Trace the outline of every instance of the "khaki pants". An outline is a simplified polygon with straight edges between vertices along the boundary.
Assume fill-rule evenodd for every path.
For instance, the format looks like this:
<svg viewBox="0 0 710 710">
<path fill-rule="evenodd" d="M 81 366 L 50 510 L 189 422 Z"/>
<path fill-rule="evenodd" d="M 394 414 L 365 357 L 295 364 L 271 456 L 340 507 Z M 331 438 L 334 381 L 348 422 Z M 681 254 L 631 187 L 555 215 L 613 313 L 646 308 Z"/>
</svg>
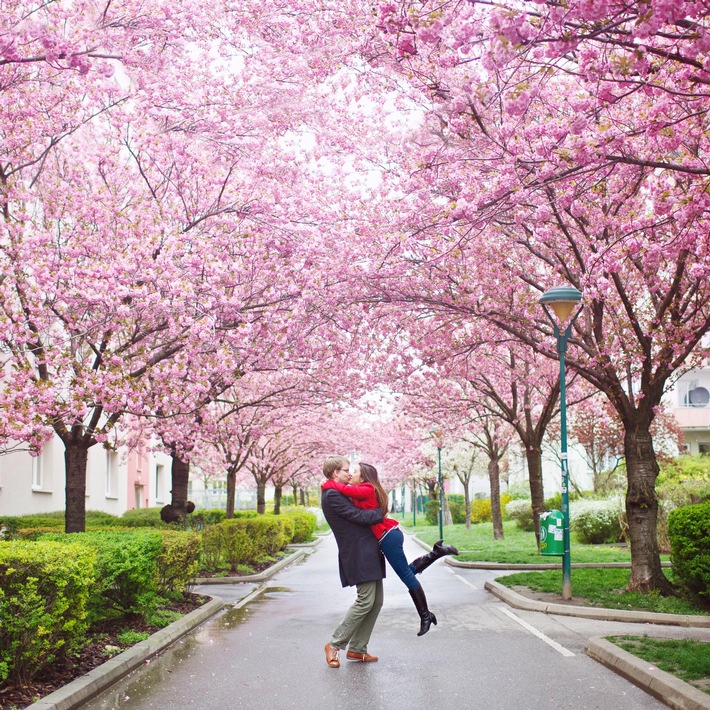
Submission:
<svg viewBox="0 0 710 710">
<path fill-rule="evenodd" d="M 369 640 L 383 603 L 384 596 L 382 579 L 377 581 L 366 582 L 356 585 L 357 597 L 354 603 L 348 610 L 342 622 L 333 633 L 330 643 L 334 648 L 345 649 L 358 653 L 366 653 Z"/>
</svg>

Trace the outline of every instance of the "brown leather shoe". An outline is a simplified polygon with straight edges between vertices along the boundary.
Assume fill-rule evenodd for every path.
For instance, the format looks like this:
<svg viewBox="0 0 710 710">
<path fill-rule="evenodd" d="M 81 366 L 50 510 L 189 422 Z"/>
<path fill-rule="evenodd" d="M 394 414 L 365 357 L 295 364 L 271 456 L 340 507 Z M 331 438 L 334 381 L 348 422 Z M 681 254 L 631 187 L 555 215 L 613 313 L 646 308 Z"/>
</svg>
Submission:
<svg viewBox="0 0 710 710">
<path fill-rule="evenodd" d="M 326 661 L 329 666 L 335 668 L 340 668 L 339 653 L 339 649 L 331 646 L 329 642 L 325 646 Z"/>
<path fill-rule="evenodd" d="M 374 662 L 378 661 L 378 657 L 370 655 L 366 653 L 360 653 L 351 651 L 347 651 L 346 656 L 348 660 L 354 660 L 362 662 Z"/>
</svg>

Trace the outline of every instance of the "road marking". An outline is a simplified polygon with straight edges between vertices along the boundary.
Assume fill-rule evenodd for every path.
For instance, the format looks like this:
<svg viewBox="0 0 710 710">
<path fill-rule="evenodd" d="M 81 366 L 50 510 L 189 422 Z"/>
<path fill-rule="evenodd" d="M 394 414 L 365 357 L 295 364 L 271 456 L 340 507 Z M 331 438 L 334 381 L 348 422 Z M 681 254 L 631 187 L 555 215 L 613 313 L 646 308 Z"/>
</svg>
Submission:
<svg viewBox="0 0 710 710">
<path fill-rule="evenodd" d="M 522 619 L 505 607 L 500 607 L 500 610 L 531 633 L 540 639 L 564 656 L 569 657 L 574 657 L 575 654 L 548 637 L 540 631 Z"/>
<path fill-rule="evenodd" d="M 451 569 L 446 570 L 448 571 L 452 574 L 458 579 L 469 587 L 474 590 L 476 590 L 479 588 L 477 586 L 471 583 L 463 577 Z"/>
</svg>

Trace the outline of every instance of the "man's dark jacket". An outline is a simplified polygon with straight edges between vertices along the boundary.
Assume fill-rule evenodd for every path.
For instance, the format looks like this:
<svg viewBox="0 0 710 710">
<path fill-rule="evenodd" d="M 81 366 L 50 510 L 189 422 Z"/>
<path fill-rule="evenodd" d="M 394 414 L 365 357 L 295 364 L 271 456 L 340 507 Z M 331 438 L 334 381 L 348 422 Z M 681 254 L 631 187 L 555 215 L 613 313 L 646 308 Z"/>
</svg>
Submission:
<svg viewBox="0 0 710 710">
<path fill-rule="evenodd" d="M 357 508 L 348 497 L 333 489 L 327 489 L 322 492 L 322 510 L 334 534 L 339 550 L 338 558 L 341 583 L 343 587 L 356 585 L 364 582 L 380 580 L 385 577 L 385 562 L 377 541 L 369 525 L 382 521 L 383 516 L 380 510 L 362 510 Z"/>
</svg>

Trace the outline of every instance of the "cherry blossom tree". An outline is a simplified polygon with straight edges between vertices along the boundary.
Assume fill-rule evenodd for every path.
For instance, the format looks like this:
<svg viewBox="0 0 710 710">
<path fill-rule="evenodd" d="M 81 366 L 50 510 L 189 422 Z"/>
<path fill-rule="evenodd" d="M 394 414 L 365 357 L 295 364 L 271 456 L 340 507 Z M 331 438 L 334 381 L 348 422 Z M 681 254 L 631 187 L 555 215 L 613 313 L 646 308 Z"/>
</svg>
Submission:
<svg viewBox="0 0 710 710">
<path fill-rule="evenodd" d="M 410 78 L 411 95 L 428 107 L 427 118 L 409 150 L 402 146 L 400 226 L 392 240 L 382 237 L 380 272 L 390 304 L 394 298 L 427 304 L 436 299 L 443 319 L 455 322 L 479 318 L 499 327 L 546 356 L 556 358 L 551 331 L 535 301 L 548 287 L 568 282 L 585 292 L 585 311 L 576 324 L 567 361 L 570 368 L 606 395 L 622 421 L 628 482 L 626 501 L 632 547 L 631 589 L 670 588 L 661 570 L 655 531 L 657 504 L 654 487 L 658 469 L 650 428 L 670 377 L 702 358 L 701 338 L 709 329 L 707 234 L 703 227 L 707 211 L 707 75 L 708 7 L 704 4 L 651 2 L 646 5 L 536 2 L 500 7 L 477 2 L 434 5 L 424 2 L 381 4 L 381 27 L 391 49 L 391 68 Z"/>
<path fill-rule="evenodd" d="M 1 84 L 7 112 L 0 161 L 3 207 L 2 242 L 2 318 L 0 339 L 7 354 L 2 396 L 8 416 L 0 434 L 27 442 L 37 451 L 53 430 L 66 445 L 67 531 L 83 530 L 87 450 L 110 436 L 125 413 L 171 420 L 167 446 L 182 462 L 176 477 L 186 482 L 187 461 L 179 458 L 197 422 L 196 412 L 261 356 L 267 352 L 275 369 L 287 342 L 302 344 L 309 331 L 306 313 L 326 312 L 316 263 L 327 272 L 334 225 L 341 219 L 337 200 L 327 198 L 323 178 L 298 142 L 298 132 L 325 122 L 324 80 L 341 69 L 343 57 L 322 52 L 321 25 L 343 33 L 330 19 L 349 16 L 337 7 L 313 17 L 264 2 L 241 8 L 189 0 L 177 7 L 162 0 L 114 2 L 114 3 L 3 2 Z M 173 486 L 174 494 L 182 500 L 184 486 Z"/>
</svg>

